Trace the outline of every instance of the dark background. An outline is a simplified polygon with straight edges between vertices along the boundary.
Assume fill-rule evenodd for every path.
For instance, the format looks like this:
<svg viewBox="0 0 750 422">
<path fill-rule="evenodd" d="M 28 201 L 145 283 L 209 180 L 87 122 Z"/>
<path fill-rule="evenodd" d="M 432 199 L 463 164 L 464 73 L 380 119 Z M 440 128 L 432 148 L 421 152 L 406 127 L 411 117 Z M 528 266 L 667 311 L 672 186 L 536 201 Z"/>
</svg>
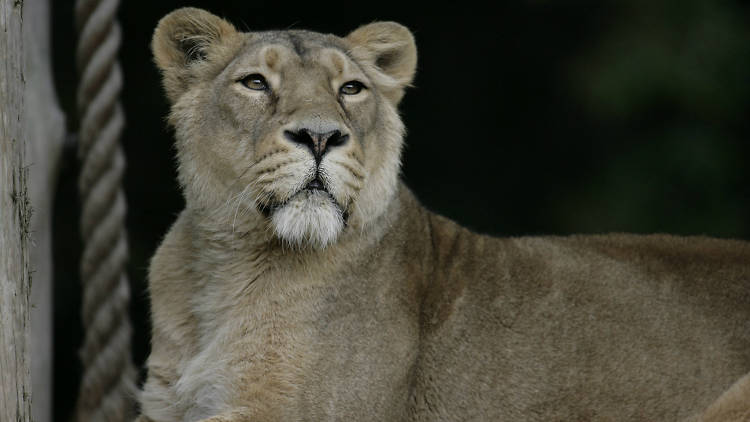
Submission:
<svg viewBox="0 0 750 422">
<path fill-rule="evenodd" d="M 122 1 L 119 14 L 124 36 L 120 57 L 126 81 L 122 97 L 128 123 L 122 139 L 129 163 L 124 186 L 129 201 L 128 228 L 132 255 L 128 270 L 133 289 L 134 355 L 139 367 L 149 353 L 148 301 L 145 292 L 145 272 L 151 255 L 183 204 L 176 183 L 171 134 L 164 123 L 167 107 L 149 51 L 149 40 L 158 19 L 173 9 L 185 5 L 203 7 L 234 22 L 241 29 L 303 28 L 344 35 L 362 24 L 377 20 L 395 20 L 408 26 L 415 34 L 420 55 L 417 76 L 400 107 L 408 130 L 402 177 L 427 207 L 476 230 L 502 236 L 614 232 L 697 234 L 750 239 L 750 142 L 750 34 L 748 2 L 711 0 L 649 1 L 512 1 L 485 6 L 462 2 L 451 5 L 414 6 L 376 2 L 370 7 L 355 4 L 225 1 L 161 1 Z M 66 421 L 74 408 L 80 369 L 77 353 L 81 340 L 78 265 L 80 254 L 75 156 L 71 153 L 63 167 L 55 207 L 55 416 Z M 75 93 L 75 37 L 72 0 L 54 1 L 53 43 L 57 89 L 71 130 L 76 130 Z"/>
</svg>

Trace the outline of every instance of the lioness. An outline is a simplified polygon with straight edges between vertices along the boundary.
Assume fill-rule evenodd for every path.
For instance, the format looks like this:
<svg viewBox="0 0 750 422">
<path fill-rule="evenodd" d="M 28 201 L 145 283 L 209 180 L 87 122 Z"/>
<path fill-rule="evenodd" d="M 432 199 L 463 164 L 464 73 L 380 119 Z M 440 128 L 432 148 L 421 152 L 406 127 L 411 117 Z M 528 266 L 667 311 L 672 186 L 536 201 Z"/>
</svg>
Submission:
<svg viewBox="0 0 750 422">
<path fill-rule="evenodd" d="M 229 23 L 205 11 L 188 7 L 165 16 L 157 26 L 151 46 L 172 108 L 169 121 L 175 130 L 180 182 L 187 204 L 154 256 L 149 275 L 153 325 L 152 351 L 148 361 L 148 377 L 140 397 L 142 421 L 440 421 L 725 420 L 749 417 L 750 330 L 750 243 L 694 237 L 616 235 L 531 238 L 494 238 L 478 235 L 424 209 L 398 178 L 404 130 L 396 108 L 416 69 L 416 45 L 410 32 L 400 24 L 385 22 L 366 24 L 344 38 L 299 30 L 240 33 Z"/>
</svg>

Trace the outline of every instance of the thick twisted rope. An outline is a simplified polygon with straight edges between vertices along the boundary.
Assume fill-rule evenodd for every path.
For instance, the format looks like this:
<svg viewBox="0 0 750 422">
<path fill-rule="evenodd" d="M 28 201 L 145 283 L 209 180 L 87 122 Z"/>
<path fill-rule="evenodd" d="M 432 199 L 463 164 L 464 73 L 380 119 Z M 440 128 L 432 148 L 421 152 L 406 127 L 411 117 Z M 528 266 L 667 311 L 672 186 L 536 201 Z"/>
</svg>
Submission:
<svg viewBox="0 0 750 422">
<path fill-rule="evenodd" d="M 79 137 L 79 158 L 82 162 L 79 183 L 82 205 L 81 227 L 84 249 L 81 264 L 81 274 L 83 286 L 83 305 L 82 316 L 85 333 L 84 343 L 80 352 L 84 369 L 77 406 L 78 422 L 101 421 L 115 422 L 128 420 L 132 415 L 136 373 L 131 358 L 131 328 L 128 316 L 130 293 L 125 271 L 128 249 L 124 224 L 126 205 L 121 183 L 125 165 L 125 159 L 119 140 L 124 124 L 123 112 L 118 99 L 122 86 L 122 73 L 116 57 L 121 41 L 120 27 L 114 19 L 119 0 L 77 0 L 75 13 L 79 35 L 77 58 L 80 80 L 77 96 L 80 120 Z"/>
</svg>

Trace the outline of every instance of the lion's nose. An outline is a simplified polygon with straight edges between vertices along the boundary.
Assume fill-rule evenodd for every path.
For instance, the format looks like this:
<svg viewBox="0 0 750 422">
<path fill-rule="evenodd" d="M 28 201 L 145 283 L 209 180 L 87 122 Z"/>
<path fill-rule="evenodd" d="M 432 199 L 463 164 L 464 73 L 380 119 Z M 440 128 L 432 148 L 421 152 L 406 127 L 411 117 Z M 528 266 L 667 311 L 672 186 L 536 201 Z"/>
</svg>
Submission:
<svg viewBox="0 0 750 422">
<path fill-rule="evenodd" d="M 307 146 L 313 154 L 318 165 L 324 154 L 331 148 L 345 144 L 349 140 L 349 135 L 343 134 L 338 130 L 335 130 L 324 133 L 317 132 L 304 128 L 295 131 L 285 130 L 284 133 L 285 138 L 291 142 Z"/>
</svg>

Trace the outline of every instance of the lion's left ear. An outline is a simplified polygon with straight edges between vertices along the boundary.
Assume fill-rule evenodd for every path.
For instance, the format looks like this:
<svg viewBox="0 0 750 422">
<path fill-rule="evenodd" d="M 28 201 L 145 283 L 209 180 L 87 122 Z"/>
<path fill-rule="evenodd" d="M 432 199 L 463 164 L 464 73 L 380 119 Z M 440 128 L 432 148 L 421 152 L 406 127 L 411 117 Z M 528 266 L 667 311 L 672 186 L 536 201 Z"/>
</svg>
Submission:
<svg viewBox="0 0 750 422">
<path fill-rule="evenodd" d="M 347 36 L 346 40 L 350 45 L 350 54 L 359 61 L 374 66 L 385 78 L 380 81 L 376 81 L 387 97 L 397 105 L 403 95 L 404 89 L 412 82 L 416 70 L 417 54 L 415 41 L 411 32 L 403 25 L 393 22 L 377 22 L 360 27 Z"/>
</svg>

